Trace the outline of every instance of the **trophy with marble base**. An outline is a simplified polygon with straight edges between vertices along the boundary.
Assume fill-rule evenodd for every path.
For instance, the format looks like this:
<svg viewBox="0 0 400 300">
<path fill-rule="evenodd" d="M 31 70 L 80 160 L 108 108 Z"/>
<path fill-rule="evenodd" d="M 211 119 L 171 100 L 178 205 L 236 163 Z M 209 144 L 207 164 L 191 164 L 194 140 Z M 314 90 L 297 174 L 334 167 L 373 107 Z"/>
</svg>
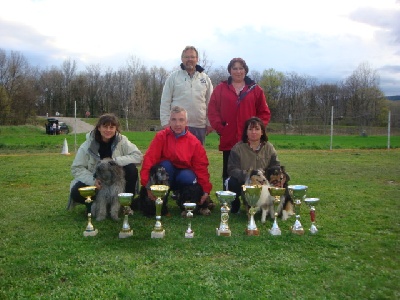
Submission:
<svg viewBox="0 0 400 300">
<path fill-rule="evenodd" d="M 169 190 L 169 186 L 165 185 L 152 185 L 151 184 L 150 189 L 154 196 L 158 197 L 157 198 L 155 202 L 156 210 L 156 222 L 152 232 L 151 233 L 151 238 L 164 238 L 165 236 L 165 231 L 163 228 L 161 221 L 161 211 L 163 203 L 162 197 L 164 197 L 168 191 Z"/>
<path fill-rule="evenodd" d="M 257 236 L 259 235 L 259 231 L 255 223 L 254 216 L 257 210 L 256 205 L 260 197 L 262 189 L 262 185 L 245 185 L 241 188 L 243 188 L 244 195 L 248 205 L 250 206 L 249 213 L 250 216 L 248 224 L 246 231 L 247 236 Z"/>
<path fill-rule="evenodd" d="M 234 201 L 236 197 L 236 193 L 229 191 L 218 191 L 217 190 L 216 195 L 221 205 L 221 220 L 219 228 L 216 228 L 216 235 L 219 236 L 231 236 L 231 231 L 228 224 L 230 208 L 229 205 L 230 205 L 232 201 Z"/>
<path fill-rule="evenodd" d="M 286 189 L 285 188 L 275 187 L 269 187 L 268 189 L 270 193 L 270 195 L 274 197 L 274 220 L 273 225 L 269 232 L 270 232 L 271 235 L 281 235 L 281 231 L 279 227 L 277 222 L 278 212 L 278 208 L 281 201 L 281 196 L 285 194 Z"/>
<path fill-rule="evenodd" d="M 294 224 L 291 228 L 291 232 L 298 235 L 303 235 L 304 233 L 304 229 L 300 221 L 300 211 L 301 201 L 305 198 L 308 187 L 304 185 L 289 185 L 288 187 L 290 196 L 293 198 L 294 205 L 295 209 L 296 220 Z"/>
<path fill-rule="evenodd" d="M 95 195 L 96 191 L 96 186 L 87 186 L 78 189 L 79 192 L 82 197 L 86 198 L 85 201 L 88 219 L 88 223 L 86 227 L 86 229 L 83 233 L 84 237 L 91 236 L 96 236 L 98 232 L 98 230 L 94 228 L 94 227 L 91 221 L 91 208 L 93 200 L 90 198 Z"/>
<path fill-rule="evenodd" d="M 185 206 L 186 213 L 187 211 L 186 217 L 191 219 L 192 217 L 193 219 L 193 212 L 196 207 L 196 203 L 183 203 L 184 208 Z M 187 230 L 185 232 L 185 238 L 193 238 L 194 236 L 194 232 L 191 227 L 191 221 L 189 221 Z"/>
<path fill-rule="evenodd" d="M 119 193 L 118 195 L 118 199 L 123 209 L 124 218 L 122 228 L 119 233 L 119 238 L 125 238 L 129 237 L 133 235 L 133 231 L 130 226 L 128 220 L 128 216 L 132 214 L 132 211 L 130 207 L 132 201 L 133 195 L 133 193 Z"/>
<path fill-rule="evenodd" d="M 310 228 L 309 230 L 311 234 L 315 234 L 319 231 L 318 230 L 315 223 L 316 222 L 315 218 L 316 219 L 315 207 L 317 203 L 318 203 L 320 199 L 318 198 L 305 198 L 304 202 L 310 207 L 310 213 L 311 223 L 312 223 Z"/>
</svg>

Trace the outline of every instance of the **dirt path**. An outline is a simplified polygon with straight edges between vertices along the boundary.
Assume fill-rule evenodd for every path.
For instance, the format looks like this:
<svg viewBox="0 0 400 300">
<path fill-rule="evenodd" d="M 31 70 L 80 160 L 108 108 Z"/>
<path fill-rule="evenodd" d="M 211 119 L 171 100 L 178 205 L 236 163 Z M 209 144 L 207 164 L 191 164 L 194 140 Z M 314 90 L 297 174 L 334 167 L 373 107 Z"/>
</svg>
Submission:
<svg viewBox="0 0 400 300">
<path fill-rule="evenodd" d="M 94 128 L 94 126 L 85 122 L 78 118 L 68 117 L 56 117 L 59 121 L 64 122 L 70 127 L 70 134 L 73 133 L 86 133 L 90 131 Z"/>
</svg>

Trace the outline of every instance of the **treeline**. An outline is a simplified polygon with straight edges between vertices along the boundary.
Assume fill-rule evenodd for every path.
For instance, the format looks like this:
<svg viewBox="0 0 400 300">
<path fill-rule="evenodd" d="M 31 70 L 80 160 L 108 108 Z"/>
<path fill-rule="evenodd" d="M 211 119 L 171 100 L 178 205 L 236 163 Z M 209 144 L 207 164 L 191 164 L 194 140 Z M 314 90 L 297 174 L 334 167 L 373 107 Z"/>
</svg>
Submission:
<svg viewBox="0 0 400 300">
<path fill-rule="evenodd" d="M 121 118 L 135 120 L 135 126 L 143 124 L 145 119 L 158 119 L 161 94 L 166 78 L 171 71 L 157 66 L 147 67 L 136 57 L 129 58 L 124 66 L 117 70 L 103 68 L 99 65 L 88 65 L 84 71 L 78 71 L 75 60 L 65 60 L 59 68 L 55 66 L 44 69 L 32 66 L 20 52 L 12 51 L 8 53 L 0 48 L 0 125 L 14 125 L 25 124 L 38 115 L 53 115 L 57 112 L 64 116 L 73 116 L 76 108 L 78 117 L 84 117 L 87 111 L 93 117 L 109 111 L 115 113 Z M 270 68 L 262 72 L 250 71 L 249 76 L 258 82 L 265 92 L 272 115 L 272 122 L 289 122 L 294 125 L 299 124 L 330 124 L 331 106 L 334 107 L 335 120 L 340 120 L 342 125 L 374 126 L 386 126 L 389 104 L 379 86 L 379 77 L 376 70 L 371 69 L 367 63 L 362 63 L 345 81 L 334 83 L 320 83 L 316 78 L 295 73 L 283 73 Z M 200 64 L 206 69 L 215 87 L 222 80 L 226 80 L 228 75 L 226 67 L 212 68 L 204 52 Z M 398 121 L 394 118 L 394 124 L 399 126 Z"/>
</svg>

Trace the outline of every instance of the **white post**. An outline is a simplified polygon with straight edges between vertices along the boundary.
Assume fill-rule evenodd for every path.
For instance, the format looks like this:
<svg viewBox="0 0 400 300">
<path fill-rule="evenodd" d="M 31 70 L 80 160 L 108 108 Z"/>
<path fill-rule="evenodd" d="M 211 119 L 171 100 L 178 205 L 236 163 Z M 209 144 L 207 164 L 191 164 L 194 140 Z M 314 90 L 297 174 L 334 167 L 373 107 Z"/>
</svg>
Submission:
<svg viewBox="0 0 400 300">
<path fill-rule="evenodd" d="M 331 109 L 331 131 L 330 146 L 330 150 L 332 150 L 333 138 L 333 118 L 334 110 L 334 106 L 332 106 Z"/>
<path fill-rule="evenodd" d="M 128 123 L 128 116 L 129 110 L 128 112 L 128 108 L 127 106 L 126 111 L 125 121 L 126 123 L 126 130 L 128 131 L 129 126 Z"/>
<path fill-rule="evenodd" d="M 390 149 L 390 138 L 391 122 L 391 111 L 389 111 L 388 114 L 388 136 L 387 149 Z"/>
<path fill-rule="evenodd" d="M 76 134 L 77 127 L 76 112 L 77 112 L 76 105 L 76 100 L 74 103 L 74 110 L 75 122 L 74 133 L 75 137 L 75 141 L 74 145 L 75 153 L 77 152 L 77 132 Z"/>
</svg>

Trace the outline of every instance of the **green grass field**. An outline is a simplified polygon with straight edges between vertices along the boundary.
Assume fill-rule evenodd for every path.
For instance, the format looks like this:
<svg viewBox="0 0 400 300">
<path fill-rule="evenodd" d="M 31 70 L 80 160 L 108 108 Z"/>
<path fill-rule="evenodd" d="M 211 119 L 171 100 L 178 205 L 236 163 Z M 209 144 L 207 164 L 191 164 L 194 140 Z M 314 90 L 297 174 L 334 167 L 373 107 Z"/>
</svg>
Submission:
<svg viewBox="0 0 400 300">
<path fill-rule="evenodd" d="M 400 185 L 400 140 L 393 136 L 392 145 L 395 149 L 386 150 L 386 137 L 349 137 L 334 137 L 342 146 L 329 151 L 330 137 L 288 136 L 271 135 L 270 140 L 276 145 L 280 159 L 291 176 L 291 184 L 303 184 L 309 187 L 307 196 L 320 198 L 317 213 L 318 234 L 299 236 L 290 233 L 289 228 L 294 222 L 293 217 L 286 221 L 278 220 L 283 235 L 271 236 L 268 232 L 273 220 L 260 224 L 260 214 L 256 214 L 256 224 L 260 230 L 260 236 L 246 236 L 247 218 L 245 212 L 230 217 L 231 237 L 217 237 L 214 231 L 221 221 L 218 206 L 209 217 L 195 216 L 191 223 L 196 236 L 192 239 L 183 238 L 188 221 L 180 217 L 180 212 L 173 201 L 168 202 L 172 216 L 161 218 L 167 234 L 164 239 L 151 239 L 150 235 L 156 220 L 136 213 L 129 218 L 134 234 L 130 239 L 119 239 L 118 234 L 123 224 L 108 219 L 102 222 L 92 221 L 100 233 L 95 237 L 82 237 L 87 223 L 84 207 L 80 205 L 71 212 L 65 210 L 69 193 L 70 167 L 74 157 L 74 136 L 47 136 L 35 127 L 0 127 L 0 158 L 2 162 L 0 226 L 0 299 L 274 299 L 399 299 L 400 253 L 398 213 Z M 212 135 L 207 138 L 206 149 L 209 157 L 211 178 L 215 191 L 221 188 L 222 155 L 218 150 L 218 136 Z M 154 132 L 127 132 L 127 136 L 144 152 Z M 308 209 L 303 203 L 301 209 L 301 220 L 306 232 L 310 225 Z M 60 155 L 66 137 L 71 155 Z M 78 145 L 83 142 L 84 134 L 76 136 Z"/>
</svg>

